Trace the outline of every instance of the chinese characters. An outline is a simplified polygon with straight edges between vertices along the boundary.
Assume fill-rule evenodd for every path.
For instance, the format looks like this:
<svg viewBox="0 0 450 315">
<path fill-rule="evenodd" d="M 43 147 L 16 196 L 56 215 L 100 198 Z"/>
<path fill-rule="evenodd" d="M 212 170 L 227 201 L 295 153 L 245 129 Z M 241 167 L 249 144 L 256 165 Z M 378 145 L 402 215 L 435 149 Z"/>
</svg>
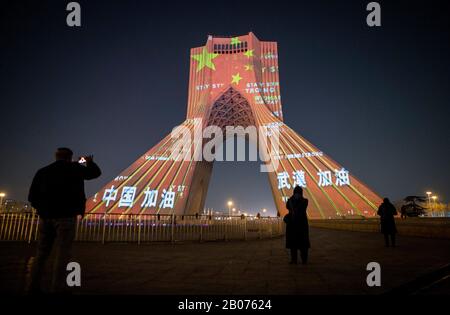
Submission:
<svg viewBox="0 0 450 315">
<path fill-rule="evenodd" d="M 176 197 L 176 191 L 182 196 L 185 189 L 185 185 L 178 185 L 177 189 L 174 192 L 174 184 L 168 189 L 163 189 L 160 195 L 158 189 L 152 189 L 148 186 L 142 193 L 143 197 L 141 202 L 139 204 L 141 208 L 146 208 L 159 207 L 160 209 L 164 209 L 168 208 L 173 209 L 175 205 Z M 112 185 L 110 188 L 105 189 L 102 200 L 105 202 L 105 206 L 109 207 L 118 201 L 117 208 L 125 207 L 132 207 L 136 205 L 138 197 L 137 192 L 137 187 L 131 186 L 123 186 L 119 195 L 119 190 Z M 159 204 L 158 203 L 158 197 L 160 197 Z"/>
<path fill-rule="evenodd" d="M 318 187 L 324 187 L 333 186 L 333 175 L 334 174 L 334 186 L 346 186 L 350 185 L 350 178 L 349 173 L 344 167 L 339 170 L 334 170 L 334 173 L 329 170 L 320 170 L 317 172 L 318 180 Z M 277 172 L 278 188 L 280 190 L 284 188 L 290 189 L 298 185 L 299 186 L 305 188 L 307 187 L 307 183 L 305 173 L 303 170 L 294 170 L 291 175 L 286 171 L 278 173 Z"/>
</svg>

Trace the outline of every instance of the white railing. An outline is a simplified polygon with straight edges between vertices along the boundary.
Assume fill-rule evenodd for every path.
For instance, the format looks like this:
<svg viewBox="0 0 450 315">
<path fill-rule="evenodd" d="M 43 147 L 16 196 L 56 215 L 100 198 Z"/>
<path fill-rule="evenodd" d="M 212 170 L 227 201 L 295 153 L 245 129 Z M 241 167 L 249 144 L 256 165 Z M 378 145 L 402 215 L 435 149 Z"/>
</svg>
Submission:
<svg viewBox="0 0 450 315">
<path fill-rule="evenodd" d="M 145 242 L 205 241 L 261 239 L 281 236 L 284 232 L 284 225 L 281 218 L 273 217 L 257 217 L 191 215 L 153 215 L 145 214 L 141 215 L 101 214 L 91 214 L 77 220 L 76 235 L 76 241 L 97 242 L 135 242 L 139 244 Z M 26 241 L 30 243 L 38 239 L 38 216 L 32 213 L 2 213 L 0 217 L 0 241 Z"/>
</svg>

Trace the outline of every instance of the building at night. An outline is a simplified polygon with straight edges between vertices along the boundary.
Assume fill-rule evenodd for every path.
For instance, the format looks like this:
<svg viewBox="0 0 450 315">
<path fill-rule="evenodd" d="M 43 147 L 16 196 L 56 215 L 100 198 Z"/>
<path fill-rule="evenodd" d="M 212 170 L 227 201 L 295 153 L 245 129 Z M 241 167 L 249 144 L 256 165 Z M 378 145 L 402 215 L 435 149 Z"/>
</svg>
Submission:
<svg viewBox="0 0 450 315">
<path fill-rule="evenodd" d="M 204 46 L 191 49 L 189 83 L 186 120 L 180 124 L 181 130 L 189 130 L 194 135 L 210 126 L 217 126 L 226 134 L 226 126 L 256 127 L 259 132 L 258 139 L 248 137 L 259 144 L 259 153 L 268 169 L 268 180 L 277 210 L 282 215 L 287 212 L 285 204 L 295 185 L 302 186 L 309 201 L 308 213 L 311 218 L 326 218 L 350 214 L 372 216 L 381 201 L 379 196 L 349 172 L 345 166 L 339 164 L 284 123 L 280 91 L 277 42 L 261 41 L 252 33 L 243 36 L 231 37 L 219 37 L 209 36 Z M 188 138 L 191 157 L 185 158 L 186 150 L 173 150 L 179 141 L 172 132 L 138 159 L 87 201 L 87 212 L 92 213 L 140 214 L 167 213 L 186 214 L 201 213 L 205 202 L 214 161 L 195 158 L 207 141 L 199 142 Z M 288 104 L 288 106 L 306 106 L 301 104 Z"/>
</svg>

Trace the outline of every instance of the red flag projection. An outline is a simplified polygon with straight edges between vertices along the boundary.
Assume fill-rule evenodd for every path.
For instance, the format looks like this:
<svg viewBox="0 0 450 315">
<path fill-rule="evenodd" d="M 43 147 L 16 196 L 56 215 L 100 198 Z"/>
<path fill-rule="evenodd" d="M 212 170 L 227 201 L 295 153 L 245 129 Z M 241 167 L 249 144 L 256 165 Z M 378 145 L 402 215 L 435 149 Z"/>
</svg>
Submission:
<svg viewBox="0 0 450 315">
<path fill-rule="evenodd" d="M 286 213 L 285 202 L 295 185 L 303 186 L 306 197 L 310 200 L 308 213 L 311 218 L 326 218 L 350 213 L 372 216 L 381 200 L 379 196 L 351 174 L 347 169 L 333 160 L 293 130 L 283 123 L 278 67 L 277 42 L 259 41 L 253 33 L 242 36 L 227 38 L 209 36 L 205 46 L 191 49 L 188 104 L 186 120 L 179 125 L 193 133 L 201 133 L 209 126 L 216 125 L 222 130 L 227 126 L 254 126 L 266 132 L 257 141 L 266 165 L 273 169 L 267 173 L 277 211 L 282 215 Z M 191 157 L 179 159 L 185 151 L 172 149 L 179 140 L 171 134 L 163 139 L 87 201 L 87 213 L 145 214 L 161 213 L 190 214 L 201 213 L 205 202 L 213 161 Z M 201 151 L 207 141 L 200 142 L 187 139 L 192 153 Z M 272 138 L 276 130 L 278 150 L 270 150 L 275 142 Z"/>
</svg>

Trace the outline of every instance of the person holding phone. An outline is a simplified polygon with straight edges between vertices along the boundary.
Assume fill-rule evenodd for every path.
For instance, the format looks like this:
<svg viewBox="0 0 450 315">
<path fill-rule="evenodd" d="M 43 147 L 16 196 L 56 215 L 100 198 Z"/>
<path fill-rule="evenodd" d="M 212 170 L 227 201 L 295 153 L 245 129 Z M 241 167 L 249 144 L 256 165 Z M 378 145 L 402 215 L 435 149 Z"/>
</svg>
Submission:
<svg viewBox="0 0 450 315">
<path fill-rule="evenodd" d="M 58 148 L 55 154 L 56 161 L 38 171 L 34 177 L 29 192 L 28 199 L 39 215 L 39 236 L 37 252 L 32 265 L 28 290 L 30 294 L 41 292 L 41 281 L 45 264 L 53 248 L 56 252 L 51 285 L 51 293 L 61 293 L 65 286 L 65 279 L 64 274 L 69 261 L 72 244 L 75 236 L 76 223 L 78 215 L 84 216 L 86 199 L 84 188 L 84 180 L 89 180 L 97 178 L 101 175 L 101 171 L 91 155 L 83 157 L 84 166 L 80 162 L 81 158 L 77 161 L 72 161 L 73 153 L 70 148 Z"/>
<path fill-rule="evenodd" d="M 308 258 L 308 251 L 310 247 L 309 230 L 308 218 L 307 215 L 308 199 L 304 198 L 302 187 L 296 186 L 293 191 L 293 195 L 288 200 L 285 207 L 288 209 L 288 213 L 283 219 L 286 224 L 286 248 L 290 249 L 291 253 L 291 264 L 297 264 L 298 251 L 300 251 L 302 262 L 302 264 L 307 264 Z"/>
</svg>

